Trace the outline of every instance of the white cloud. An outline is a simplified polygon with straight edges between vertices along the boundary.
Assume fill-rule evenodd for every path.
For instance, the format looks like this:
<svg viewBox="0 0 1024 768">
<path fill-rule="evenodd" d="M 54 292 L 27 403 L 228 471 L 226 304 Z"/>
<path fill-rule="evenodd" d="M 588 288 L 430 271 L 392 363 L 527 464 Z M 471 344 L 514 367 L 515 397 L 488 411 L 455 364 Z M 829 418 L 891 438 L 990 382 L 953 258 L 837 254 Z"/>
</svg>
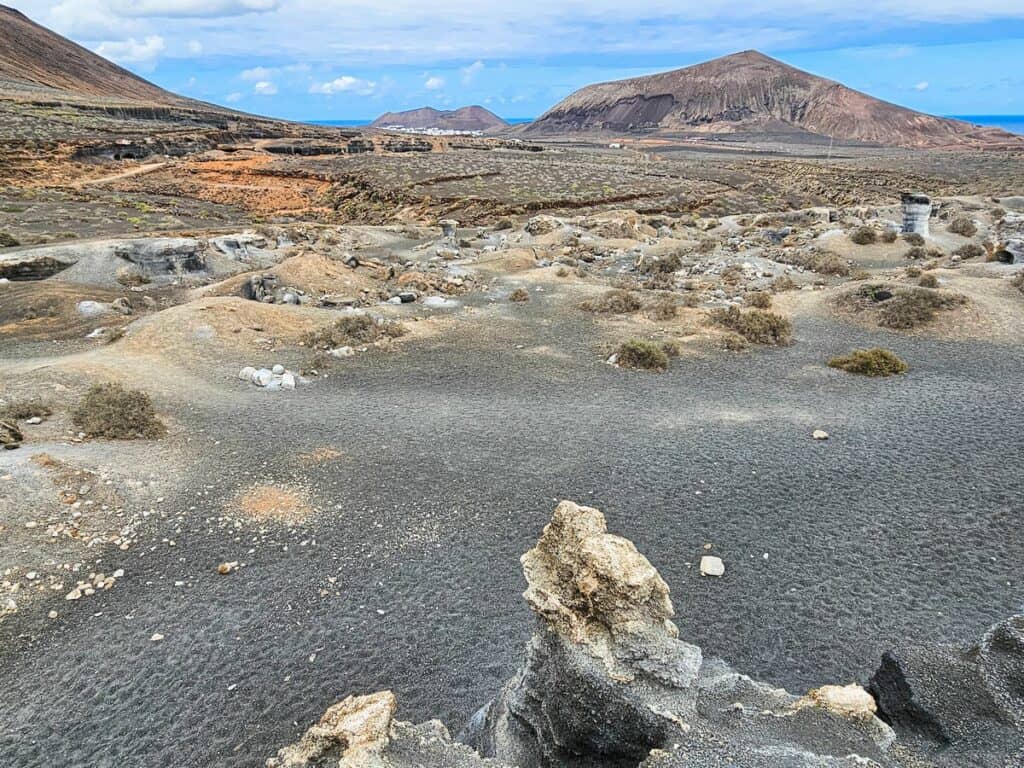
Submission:
<svg viewBox="0 0 1024 768">
<path fill-rule="evenodd" d="M 438 90 L 444 87 L 446 81 L 442 78 L 437 76 L 430 76 L 425 80 L 424 85 L 425 89 L 433 91 L 434 90 Z"/>
<path fill-rule="evenodd" d="M 931 84 L 927 81 L 922 81 L 914 85 L 914 90 L 922 92 L 928 89 Z"/>
<path fill-rule="evenodd" d="M 233 92 L 225 96 L 224 101 L 228 103 L 236 103 L 242 100 L 243 94 L 239 92 Z"/>
<path fill-rule="evenodd" d="M 310 89 L 310 93 L 317 93 L 329 95 L 348 92 L 363 96 L 373 95 L 378 83 L 350 76 L 342 76 L 330 81 L 313 84 Z"/>
<path fill-rule="evenodd" d="M 241 72 L 239 76 L 242 80 L 249 81 L 262 81 L 270 79 L 277 74 L 277 70 L 260 66 L 248 69 Z"/>
<path fill-rule="evenodd" d="M 111 8 L 114 12 L 128 16 L 141 17 L 212 18 L 243 15 L 248 13 L 273 11 L 279 7 L 281 0 L 109 0 Z"/>
<path fill-rule="evenodd" d="M 201 55 L 203 51 L 203 47 L 201 42 L 193 39 L 187 42 L 185 47 L 188 53 L 193 56 L 197 56 Z"/>
<path fill-rule="evenodd" d="M 475 62 L 461 69 L 463 86 L 471 84 L 476 75 L 485 69 L 485 63 L 481 60 L 476 60 Z"/>
<path fill-rule="evenodd" d="M 271 96 L 278 94 L 278 88 L 275 83 L 268 81 L 260 81 L 255 83 L 254 88 L 254 93 L 258 95 Z"/>
<path fill-rule="evenodd" d="M 150 63 L 163 53 L 166 47 L 164 39 L 157 35 L 150 35 L 140 42 L 134 38 L 122 41 L 106 41 L 96 47 L 95 52 L 101 56 L 119 64 L 131 64 Z"/>
</svg>

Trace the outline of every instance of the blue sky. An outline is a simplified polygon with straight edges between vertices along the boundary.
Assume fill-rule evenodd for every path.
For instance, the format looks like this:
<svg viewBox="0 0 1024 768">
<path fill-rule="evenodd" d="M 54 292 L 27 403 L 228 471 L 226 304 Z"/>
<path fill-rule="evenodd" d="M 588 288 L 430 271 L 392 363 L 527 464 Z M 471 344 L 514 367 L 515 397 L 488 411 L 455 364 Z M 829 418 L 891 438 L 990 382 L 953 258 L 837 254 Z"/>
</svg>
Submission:
<svg viewBox="0 0 1024 768">
<path fill-rule="evenodd" d="M 292 119 L 359 119 L 425 105 L 445 108 L 481 103 L 504 117 L 533 117 L 585 84 L 676 68 L 750 47 L 884 99 L 936 114 L 1024 114 L 1024 74 L 1018 62 L 1024 41 L 1024 0 L 921 0 L 899 3 L 876 0 L 636 0 L 584 0 L 495 2 L 488 0 L 17 0 L 4 0 L 41 23 L 175 92 L 252 112 Z"/>
</svg>

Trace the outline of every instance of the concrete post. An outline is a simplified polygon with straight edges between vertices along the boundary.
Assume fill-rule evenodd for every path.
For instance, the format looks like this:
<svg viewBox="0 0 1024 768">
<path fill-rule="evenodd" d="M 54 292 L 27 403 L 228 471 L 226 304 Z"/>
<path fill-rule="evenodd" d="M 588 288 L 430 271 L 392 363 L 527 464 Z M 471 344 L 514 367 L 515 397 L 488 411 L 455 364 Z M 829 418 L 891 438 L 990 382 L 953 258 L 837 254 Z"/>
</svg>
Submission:
<svg viewBox="0 0 1024 768">
<path fill-rule="evenodd" d="M 901 197 L 903 218 L 902 233 L 915 233 L 925 237 L 929 236 L 929 221 L 931 213 L 931 201 L 929 197 L 920 193 L 903 193 Z"/>
</svg>

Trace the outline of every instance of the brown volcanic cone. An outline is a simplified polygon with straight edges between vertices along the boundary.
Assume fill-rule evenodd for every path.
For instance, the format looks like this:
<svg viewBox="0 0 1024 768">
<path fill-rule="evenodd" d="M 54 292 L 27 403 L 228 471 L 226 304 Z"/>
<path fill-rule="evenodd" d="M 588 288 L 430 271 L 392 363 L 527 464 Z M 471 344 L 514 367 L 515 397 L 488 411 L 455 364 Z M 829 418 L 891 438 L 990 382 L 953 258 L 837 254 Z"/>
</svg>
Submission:
<svg viewBox="0 0 1024 768">
<path fill-rule="evenodd" d="M 1000 146 L 1024 146 L 1023 138 L 995 129 L 980 128 L 964 122 L 931 116 L 888 103 L 800 70 L 755 51 L 746 51 L 686 68 L 655 75 L 589 86 L 570 95 L 524 129 L 524 133 L 538 135 L 638 132 L 660 134 L 711 133 L 718 132 L 814 134 L 847 141 L 916 148 Z"/>
<path fill-rule="evenodd" d="M 488 110 L 480 106 L 468 106 L 450 111 L 442 111 L 429 107 L 394 113 L 386 113 L 373 122 L 370 126 L 379 128 L 391 126 L 400 126 L 407 129 L 419 130 L 430 129 L 462 131 L 487 131 L 509 127 L 506 122 Z"/>
</svg>

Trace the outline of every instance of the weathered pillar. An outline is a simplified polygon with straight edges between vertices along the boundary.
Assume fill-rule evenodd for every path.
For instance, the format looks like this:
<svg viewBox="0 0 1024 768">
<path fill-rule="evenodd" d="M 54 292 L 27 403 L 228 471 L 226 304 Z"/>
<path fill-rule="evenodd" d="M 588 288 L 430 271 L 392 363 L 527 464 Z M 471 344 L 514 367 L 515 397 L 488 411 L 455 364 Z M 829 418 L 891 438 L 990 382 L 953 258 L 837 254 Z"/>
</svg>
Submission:
<svg viewBox="0 0 1024 768">
<path fill-rule="evenodd" d="M 929 233 L 929 221 L 931 214 L 931 201 L 929 197 L 920 193 L 903 193 L 901 197 L 903 218 L 902 233 L 914 233 L 927 237 Z"/>
</svg>

